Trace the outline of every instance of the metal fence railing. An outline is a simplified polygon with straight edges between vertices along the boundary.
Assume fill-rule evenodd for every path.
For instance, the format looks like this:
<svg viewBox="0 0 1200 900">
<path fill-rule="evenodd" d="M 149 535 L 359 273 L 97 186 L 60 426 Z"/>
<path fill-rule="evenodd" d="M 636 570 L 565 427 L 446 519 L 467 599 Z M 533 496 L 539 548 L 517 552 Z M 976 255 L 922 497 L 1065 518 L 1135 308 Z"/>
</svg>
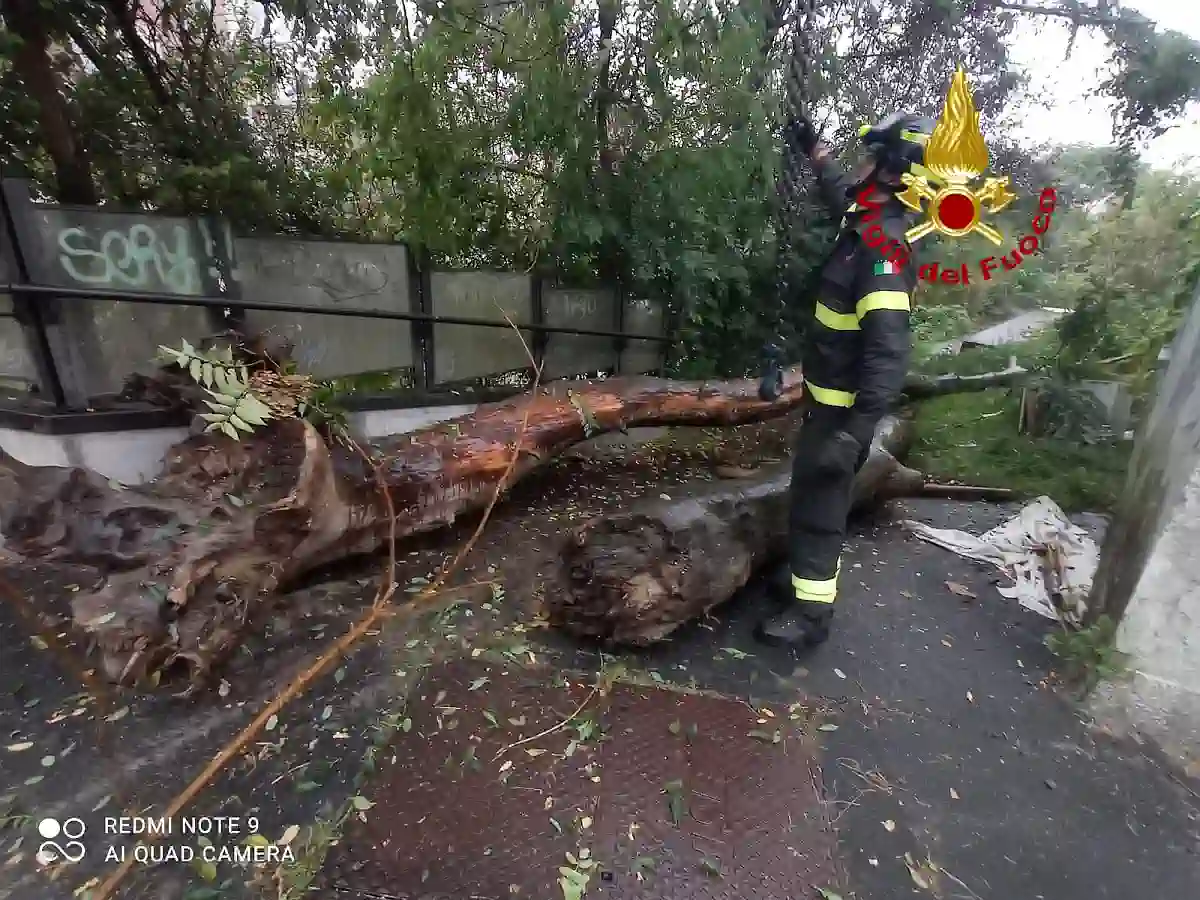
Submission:
<svg viewBox="0 0 1200 900">
<path fill-rule="evenodd" d="M 664 311 L 612 285 L 563 285 L 545 273 L 432 269 L 402 244 L 235 236 L 227 223 L 217 218 L 184 218 L 35 202 L 26 181 L 5 178 L 0 185 L 0 386 L 0 410 L 78 415 L 119 408 L 121 391 L 131 374 L 152 372 L 157 349 L 233 327 L 248 333 L 275 333 L 291 342 L 299 368 L 319 378 L 342 379 L 384 373 L 388 406 L 424 405 L 440 395 L 464 403 L 472 394 L 493 395 L 519 389 L 531 369 L 525 347 L 505 316 L 517 325 L 548 380 L 599 373 L 642 374 L 661 370 L 670 338 Z"/>
</svg>

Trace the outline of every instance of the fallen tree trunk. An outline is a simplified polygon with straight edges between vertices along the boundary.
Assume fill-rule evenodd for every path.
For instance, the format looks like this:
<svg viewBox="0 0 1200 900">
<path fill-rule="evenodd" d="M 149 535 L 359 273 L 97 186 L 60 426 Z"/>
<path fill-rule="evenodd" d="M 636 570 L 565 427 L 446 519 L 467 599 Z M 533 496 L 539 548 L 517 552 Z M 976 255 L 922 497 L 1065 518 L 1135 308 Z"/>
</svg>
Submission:
<svg viewBox="0 0 1200 900">
<path fill-rule="evenodd" d="M 755 481 L 719 482 L 704 493 L 681 500 L 646 503 L 624 512 L 599 517 L 576 530 L 564 548 L 546 595 L 548 621 L 569 633 L 615 645 L 644 646 L 657 642 L 688 621 L 695 620 L 733 596 L 760 566 L 786 553 L 788 467 L 776 467 Z M 920 491 L 924 476 L 900 463 L 913 436 L 910 420 L 887 416 L 878 427 L 870 456 L 854 482 L 854 503 L 856 507 Z"/>
<path fill-rule="evenodd" d="M 903 393 L 909 400 L 917 400 L 950 394 L 982 391 L 998 387 L 1009 387 L 1022 383 L 1029 373 L 1025 368 L 1016 365 L 1014 360 L 1005 370 L 974 375 L 959 375 L 951 374 L 936 376 L 927 376 L 910 374 L 905 381 Z"/>
<path fill-rule="evenodd" d="M 304 573 L 332 561 L 377 550 L 388 541 L 390 519 L 381 487 L 394 506 L 398 538 L 449 525 L 460 515 L 484 507 L 499 485 L 520 436 L 520 457 L 505 488 L 546 461 L 586 438 L 635 425 L 733 426 L 782 416 L 798 406 L 803 396 L 798 370 L 791 370 L 784 393 L 772 403 L 759 400 L 755 380 L 701 383 L 648 378 L 616 378 L 590 383 L 561 383 L 478 409 L 468 416 L 380 442 L 371 448 L 383 462 L 378 470 L 346 446 L 327 443 L 313 427 L 298 419 L 276 420 L 244 442 L 211 435 L 192 437 L 169 451 L 164 474 L 147 485 L 123 488 L 88 470 L 28 466 L 0 452 L 0 525 L 8 550 L 25 558 L 88 564 L 108 577 L 99 589 L 79 591 L 72 600 L 73 619 L 98 647 L 103 672 L 126 685 L 179 663 L 188 671 L 193 689 L 231 652 L 277 591 Z"/>
</svg>

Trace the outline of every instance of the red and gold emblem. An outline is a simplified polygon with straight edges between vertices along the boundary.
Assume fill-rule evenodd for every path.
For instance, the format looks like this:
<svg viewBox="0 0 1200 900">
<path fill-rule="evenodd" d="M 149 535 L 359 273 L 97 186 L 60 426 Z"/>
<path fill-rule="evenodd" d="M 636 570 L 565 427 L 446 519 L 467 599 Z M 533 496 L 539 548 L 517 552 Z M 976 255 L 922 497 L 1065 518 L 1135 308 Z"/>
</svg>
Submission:
<svg viewBox="0 0 1200 900">
<path fill-rule="evenodd" d="M 942 113 L 926 146 L 923 166 L 914 166 L 902 177 L 906 188 L 897 198 L 913 211 L 926 212 L 926 220 L 906 231 L 908 242 L 914 243 L 934 231 L 955 239 L 977 231 L 994 244 L 1002 244 L 1003 236 L 998 229 L 984 221 L 984 213 L 995 214 L 1009 206 L 1017 197 L 1009 188 L 1010 177 L 983 177 L 989 165 L 989 151 L 979 126 L 979 117 L 965 73 L 960 67 L 953 77 Z"/>
</svg>

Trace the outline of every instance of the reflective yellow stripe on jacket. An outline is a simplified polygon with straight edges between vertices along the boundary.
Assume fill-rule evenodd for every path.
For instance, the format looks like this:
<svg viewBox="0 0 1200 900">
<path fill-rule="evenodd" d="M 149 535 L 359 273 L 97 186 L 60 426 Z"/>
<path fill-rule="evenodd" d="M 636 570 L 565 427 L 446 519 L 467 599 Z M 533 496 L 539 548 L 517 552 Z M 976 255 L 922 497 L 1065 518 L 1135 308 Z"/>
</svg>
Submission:
<svg viewBox="0 0 1200 900">
<path fill-rule="evenodd" d="M 857 395 L 852 392 L 822 387 L 805 380 L 805 386 L 810 396 L 817 402 L 823 405 L 849 408 L 853 406 Z"/>
<path fill-rule="evenodd" d="M 887 309 L 906 311 L 910 309 L 909 295 L 902 291 L 876 291 L 867 294 L 858 301 L 854 313 L 839 313 L 822 303 L 818 302 L 815 309 L 815 317 L 818 322 L 831 330 L 844 331 L 859 331 L 861 321 L 870 311 Z"/>
<path fill-rule="evenodd" d="M 876 310 L 891 310 L 910 311 L 910 299 L 909 294 L 903 291 L 885 291 L 871 292 L 863 296 L 856 304 L 856 318 L 861 321 L 869 312 Z"/>
<path fill-rule="evenodd" d="M 816 303 L 815 318 L 818 323 L 831 330 L 844 332 L 861 330 L 861 320 L 869 313 L 875 310 L 892 310 L 909 311 L 911 298 L 904 291 L 872 291 L 857 301 L 855 313 L 839 313 L 821 302 Z M 811 397 L 821 405 L 849 408 L 854 405 L 856 397 L 854 392 L 822 387 L 806 380 L 806 387 Z"/>
<path fill-rule="evenodd" d="M 815 309 L 815 317 L 818 322 L 828 328 L 839 331 L 855 331 L 860 329 L 859 316 L 854 313 L 839 313 L 822 303 L 818 302 Z"/>
</svg>

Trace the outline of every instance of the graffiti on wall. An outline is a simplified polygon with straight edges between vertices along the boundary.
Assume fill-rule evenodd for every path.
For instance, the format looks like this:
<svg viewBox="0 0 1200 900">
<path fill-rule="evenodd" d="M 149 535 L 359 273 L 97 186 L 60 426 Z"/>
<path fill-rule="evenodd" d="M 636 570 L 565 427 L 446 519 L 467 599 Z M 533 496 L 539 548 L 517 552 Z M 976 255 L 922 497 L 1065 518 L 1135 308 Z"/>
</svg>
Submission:
<svg viewBox="0 0 1200 900">
<path fill-rule="evenodd" d="M 206 281 L 220 281 L 224 278 L 217 264 L 219 253 L 229 260 L 234 259 L 232 236 L 227 225 L 222 225 L 219 230 L 223 245 L 220 249 L 207 222 L 199 219 L 194 227 L 169 220 L 143 220 L 103 230 L 85 225 L 74 225 L 60 229 L 57 235 L 58 264 L 68 278 L 79 285 L 189 295 L 205 294 Z M 234 281 L 241 278 L 235 268 L 229 274 Z"/>
</svg>

